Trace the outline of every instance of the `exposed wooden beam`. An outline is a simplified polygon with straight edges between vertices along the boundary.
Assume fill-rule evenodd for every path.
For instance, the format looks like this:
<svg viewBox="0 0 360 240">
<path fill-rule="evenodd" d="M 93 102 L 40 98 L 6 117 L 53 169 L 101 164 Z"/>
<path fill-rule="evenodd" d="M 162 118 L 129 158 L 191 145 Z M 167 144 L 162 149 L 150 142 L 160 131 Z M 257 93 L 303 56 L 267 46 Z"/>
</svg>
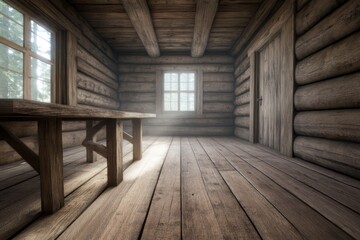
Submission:
<svg viewBox="0 0 360 240">
<path fill-rule="evenodd" d="M 211 29 L 217 10 L 218 4 L 218 0 L 198 0 L 197 3 L 196 9 L 195 24 L 194 29 L 193 40 L 191 52 L 192 57 L 200 57 L 204 54 L 207 44 Z"/>
<path fill-rule="evenodd" d="M 25 161 L 31 165 L 33 169 L 39 173 L 40 169 L 39 163 L 39 159 L 38 155 L 34 152 L 25 144 L 15 135 L 9 130 L 4 126 L 3 127 L 0 123 L 0 137 L 1 137 L 19 154 Z"/>
<path fill-rule="evenodd" d="M 146 0 L 122 0 L 123 5 L 134 27 L 144 46 L 149 56 L 156 57 L 160 56 L 160 52 L 159 48 L 150 13 Z"/>
<path fill-rule="evenodd" d="M 251 39 L 256 32 L 264 22 L 267 18 L 271 12 L 278 1 L 279 0 L 266 0 L 268 1 L 263 1 L 259 8 L 255 14 L 251 19 L 250 21 L 241 35 L 237 40 L 230 51 L 231 55 L 233 56 L 240 52 L 240 51 Z"/>
</svg>

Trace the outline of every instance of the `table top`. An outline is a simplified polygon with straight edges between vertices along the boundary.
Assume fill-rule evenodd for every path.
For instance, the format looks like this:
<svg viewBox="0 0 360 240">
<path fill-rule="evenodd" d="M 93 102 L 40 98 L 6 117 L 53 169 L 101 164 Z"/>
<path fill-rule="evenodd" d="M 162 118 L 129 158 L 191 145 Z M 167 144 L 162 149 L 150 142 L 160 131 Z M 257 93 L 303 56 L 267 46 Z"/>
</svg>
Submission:
<svg viewBox="0 0 360 240">
<path fill-rule="evenodd" d="M 124 119 L 147 118 L 155 118 L 157 114 L 147 113 L 131 112 L 111 110 L 107 109 L 101 109 L 88 107 L 78 106 L 73 106 L 50 103 L 45 103 L 28 100 L 18 99 L 0 99 L 0 118 L 40 118 L 53 117 L 65 119 Z"/>
</svg>

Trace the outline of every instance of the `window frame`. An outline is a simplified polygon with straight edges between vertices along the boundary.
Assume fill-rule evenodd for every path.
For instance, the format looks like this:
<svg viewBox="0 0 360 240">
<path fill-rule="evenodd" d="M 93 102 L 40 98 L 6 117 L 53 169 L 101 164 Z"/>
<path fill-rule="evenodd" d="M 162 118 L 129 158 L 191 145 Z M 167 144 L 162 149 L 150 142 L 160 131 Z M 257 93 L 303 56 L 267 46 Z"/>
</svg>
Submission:
<svg viewBox="0 0 360 240">
<path fill-rule="evenodd" d="M 11 1 L 3 1 L 22 14 L 24 19 L 23 32 L 23 47 L 12 41 L 0 36 L 0 43 L 4 44 L 4 45 L 22 53 L 23 55 L 23 97 L 20 99 L 38 101 L 31 98 L 31 59 L 32 57 L 45 63 L 51 65 L 51 86 L 50 95 L 51 93 L 50 103 L 60 103 L 63 101 L 61 96 L 62 88 L 61 79 L 66 76 L 61 72 L 60 64 L 64 62 L 65 57 L 58 48 L 59 44 L 64 44 L 64 38 L 61 30 L 57 26 L 57 25 L 50 22 L 45 17 L 44 19 L 39 17 L 40 14 L 37 14 L 18 3 Z M 31 21 L 33 21 L 48 31 L 52 33 L 51 42 L 51 59 L 49 60 L 43 57 L 31 50 Z"/>
<path fill-rule="evenodd" d="M 162 91 L 163 96 L 162 105 L 162 111 L 165 113 L 181 113 L 190 114 L 197 111 L 197 100 L 196 98 L 198 85 L 197 87 L 197 76 L 196 71 L 164 71 L 163 74 L 163 84 L 164 86 L 165 78 L 165 74 L 169 74 L 176 73 L 178 76 L 178 90 L 176 91 L 166 91 L 164 87 L 163 88 L 163 93 Z M 180 97 L 181 93 L 194 93 L 194 110 L 192 111 L 181 111 L 180 108 Z M 181 90 L 180 87 L 180 75 L 183 73 L 193 73 L 194 75 L 194 89 L 193 91 L 187 90 Z M 164 99 L 165 93 L 177 93 L 178 95 L 178 109 L 177 111 L 165 110 L 165 103 Z"/>
<path fill-rule="evenodd" d="M 169 70 L 160 70 L 156 71 L 156 113 L 158 117 L 176 117 L 181 118 L 194 117 L 194 118 L 202 116 L 203 88 L 203 72 L 197 69 L 184 69 L 175 67 L 177 68 Z M 165 73 L 179 73 L 179 77 L 181 73 L 194 73 L 195 85 L 194 91 L 195 111 L 180 111 L 180 107 L 178 111 L 165 111 L 164 108 L 164 83 Z M 180 96 L 180 87 L 178 91 Z M 180 105 L 180 99 L 178 99 L 179 103 Z"/>
</svg>

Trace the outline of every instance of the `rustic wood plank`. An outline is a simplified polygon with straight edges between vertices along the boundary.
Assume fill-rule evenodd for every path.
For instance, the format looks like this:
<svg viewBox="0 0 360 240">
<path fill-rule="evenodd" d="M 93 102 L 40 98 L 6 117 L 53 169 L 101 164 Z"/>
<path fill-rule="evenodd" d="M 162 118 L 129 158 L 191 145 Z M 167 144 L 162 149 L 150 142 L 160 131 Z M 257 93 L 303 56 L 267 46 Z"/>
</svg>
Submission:
<svg viewBox="0 0 360 240">
<path fill-rule="evenodd" d="M 154 194 L 145 223 L 141 239 L 181 239 L 181 195 L 180 174 L 181 170 L 180 165 L 180 138 L 177 137 L 173 139 L 171 144 L 162 169 Z"/>
<path fill-rule="evenodd" d="M 94 200 L 100 195 L 107 186 L 107 177 L 106 162 L 103 158 L 99 158 L 99 161 L 93 164 L 87 166 L 91 167 L 87 169 L 82 166 L 82 170 L 89 172 L 88 176 L 81 175 L 82 178 L 90 180 L 84 182 L 84 184 L 74 190 L 70 190 L 71 194 L 66 197 L 65 202 L 65 206 L 57 212 L 51 215 L 41 217 L 21 232 L 20 234 L 16 235 L 16 239 L 21 239 L 25 238 L 30 239 L 43 239 L 56 238 L 74 221 L 79 217 L 86 208 L 91 205 Z M 124 147 L 124 162 L 128 161 L 132 159 L 131 152 L 131 148 Z M 145 150 L 154 142 L 154 138 L 147 138 L 144 140 Z M 57 226 L 53 228 L 49 228 L 48 226 Z M 125 163 L 125 167 L 126 169 L 128 164 Z M 84 158 L 84 152 L 81 157 Z M 128 147 L 131 144 L 127 144 Z M 81 163 L 82 159 L 79 160 Z"/>
<path fill-rule="evenodd" d="M 202 179 L 200 170 L 193 152 L 187 138 L 181 138 L 181 168 L 182 174 L 181 178 L 182 184 L 182 237 L 188 239 L 218 239 L 223 237 L 212 206 Z M 207 226 L 213 226 L 210 228 Z"/>
<path fill-rule="evenodd" d="M 170 145 L 171 138 L 160 138 L 155 142 L 144 153 L 142 160 L 134 162 L 124 173 L 124 180 L 117 188 L 109 188 L 78 218 L 59 236 L 59 239 L 84 238 L 104 238 L 108 237 L 113 238 L 129 238 L 134 239 L 140 237 L 141 229 L 149 207 L 150 203 L 160 171 L 162 165 Z"/>
<path fill-rule="evenodd" d="M 63 173 L 63 154 L 62 143 L 61 120 L 51 118 L 46 120 L 38 120 L 39 154 L 40 176 L 41 198 L 41 204 L 42 212 L 46 214 L 55 212 L 64 205 L 64 196 Z"/>
<path fill-rule="evenodd" d="M 294 145 L 294 155 L 305 160 L 312 162 L 343 173 L 356 178 L 360 180 L 360 165 L 358 160 L 360 155 L 359 144 L 346 142 L 336 141 L 330 140 L 311 137 L 304 137 L 300 136 L 295 138 Z"/>
<path fill-rule="evenodd" d="M 357 44 L 360 40 L 360 31 L 346 38 L 306 58 L 298 63 L 296 67 L 295 75 L 296 83 L 300 85 L 308 84 L 314 82 L 343 75 L 354 72 L 359 70 L 360 66 L 360 49 Z"/>
<path fill-rule="evenodd" d="M 295 107 L 297 111 L 306 110 L 338 109 L 349 108 L 356 108 L 360 107 L 360 94 L 358 94 L 360 90 L 360 74 L 358 71 L 357 73 L 346 75 L 331 79 L 298 87 L 295 93 L 294 100 Z"/>
<path fill-rule="evenodd" d="M 358 197 L 360 197 L 360 193 L 359 189 L 347 186 L 333 179 L 317 174 L 313 171 L 304 168 L 289 162 L 289 158 L 284 157 L 280 157 L 276 155 L 272 152 L 266 151 L 259 151 L 259 147 L 245 143 L 241 145 L 241 148 L 252 156 L 257 158 L 263 161 L 269 165 L 285 173 L 291 177 L 317 190 L 327 196 L 339 202 L 358 213 L 360 212 L 360 204 L 357 200 Z"/>
<path fill-rule="evenodd" d="M 204 184 L 210 201 L 214 210 L 215 215 L 221 231 L 221 233 L 224 239 L 234 239 L 238 238 L 243 239 L 258 239 L 260 238 L 245 212 L 240 206 L 224 180 L 218 171 L 230 171 L 234 169 L 223 157 L 214 150 L 214 146 L 205 139 L 203 138 L 199 139 L 200 143 L 194 138 L 190 138 L 189 142 L 191 146 L 201 173 Z M 239 226 L 243 226 L 240 229 Z"/>
<path fill-rule="evenodd" d="M 119 55 L 118 60 L 119 63 L 132 64 L 196 64 L 219 63 L 233 63 L 234 60 L 233 57 L 225 55 L 208 55 L 196 58 L 190 57 L 192 56 L 183 55 L 177 56 L 179 55 L 172 55 L 160 56 L 156 58 L 152 58 L 147 56 L 139 55 L 141 56 L 134 56 L 128 55 L 130 56 Z M 159 28 L 157 32 L 161 31 L 160 30 Z M 192 29 L 191 32 L 193 31 Z"/>
<path fill-rule="evenodd" d="M 208 41 L 213 22 L 217 11 L 218 4 L 219 0 L 208 1 L 202 0 L 196 1 L 196 9 L 195 22 L 191 52 L 191 57 L 200 57 L 204 55 Z"/>
<path fill-rule="evenodd" d="M 122 73 L 132 73 L 141 72 L 145 73 L 152 72 L 156 72 L 157 70 L 168 71 L 190 71 L 201 70 L 204 72 L 214 72 L 233 73 L 234 69 L 234 68 L 233 64 L 216 64 L 210 63 L 208 64 L 195 65 L 193 64 L 172 64 L 154 65 L 132 64 L 119 64 L 119 72 Z"/>
<path fill-rule="evenodd" d="M 289 178 L 285 173 L 278 170 L 261 161 L 256 161 L 252 160 L 247 162 L 266 175 L 282 187 L 300 199 L 308 205 L 316 210 L 352 237 L 357 238 L 360 232 L 355 222 L 360 221 L 360 215 L 336 201 L 316 190 L 292 178 Z M 240 157 L 244 159 L 244 152 L 233 142 L 229 142 L 223 139 L 217 142 L 222 145 L 226 145 L 225 147 Z M 248 156 L 247 152 L 245 156 Z"/>
<path fill-rule="evenodd" d="M 241 175 L 236 171 L 220 171 L 220 173 L 229 186 L 231 190 L 235 196 L 241 204 L 256 227 L 260 233 L 261 237 L 270 237 L 276 239 L 285 238 L 298 239 L 302 239 L 300 234 L 276 208 L 275 208 Z M 273 223 L 272 228 L 268 228 L 269 223 Z"/>
<path fill-rule="evenodd" d="M 234 167 L 241 174 L 277 209 L 297 228 L 303 237 L 308 238 L 316 238 L 320 239 L 333 238 L 350 239 L 350 236 L 329 221 L 320 214 L 271 180 L 271 178 L 262 173 L 258 170 L 246 162 L 249 161 L 257 161 L 259 160 L 250 155 L 242 154 L 241 158 L 222 146 L 214 143 L 215 150 L 221 153 Z"/>
<path fill-rule="evenodd" d="M 124 119 L 141 118 L 154 117 L 157 115 L 153 114 L 126 112 L 91 108 L 76 106 L 71 106 L 55 104 L 44 103 L 32 101 L 22 100 L 8 100 L 4 99 L 0 101 L 0 116 L 6 114 L 4 115 L 8 116 L 15 113 L 16 116 L 21 115 L 29 117 L 37 117 L 41 116 L 62 118 L 79 119 L 99 118 L 101 119 L 105 118 L 118 119 Z"/>
<path fill-rule="evenodd" d="M 123 179 L 123 157 L 122 153 L 123 135 L 123 124 L 121 120 L 114 119 L 116 120 L 107 120 L 106 127 L 107 144 L 106 147 L 107 152 L 108 170 L 108 186 L 117 186 Z"/>
<path fill-rule="evenodd" d="M 335 140 L 344 141 L 360 142 L 360 109 L 348 109 L 346 110 L 316 111 L 310 111 L 300 112 L 295 116 L 294 123 L 294 129 L 296 134 L 304 136 L 310 136 L 331 139 Z"/>
<path fill-rule="evenodd" d="M 144 46 L 149 56 L 156 57 L 160 56 L 160 50 L 158 44 L 157 39 L 152 22 L 152 20 L 147 2 L 143 0 L 123 0 L 122 3 L 134 27 Z"/>
<path fill-rule="evenodd" d="M 25 144 L 15 135 L 5 127 L 1 124 L 0 125 L 0 136 L 5 139 L 6 142 L 23 158 L 26 162 L 30 164 L 33 169 L 38 172 L 40 171 L 39 162 L 39 156 L 31 149 Z"/>
<path fill-rule="evenodd" d="M 295 50 L 298 61 L 319 50 L 328 46 L 333 43 L 350 34 L 358 30 L 360 25 L 360 14 L 358 14 L 360 7 L 360 3 L 357 1 L 349 1 L 342 6 L 322 20 L 307 32 L 298 38 L 296 43 Z"/>
</svg>

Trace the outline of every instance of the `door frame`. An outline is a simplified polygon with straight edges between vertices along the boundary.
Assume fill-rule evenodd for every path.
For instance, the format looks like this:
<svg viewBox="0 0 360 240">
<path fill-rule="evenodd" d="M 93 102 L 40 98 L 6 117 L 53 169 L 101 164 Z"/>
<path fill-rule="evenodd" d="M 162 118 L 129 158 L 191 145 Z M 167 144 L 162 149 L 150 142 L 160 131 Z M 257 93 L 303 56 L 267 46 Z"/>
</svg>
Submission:
<svg viewBox="0 0 360 240">
<path fill-rule="evenodd" d="M 293 0 L 286 0 L 275 14 L 255 37 L 248 51 L 248 56 L 250 59 L 250 116 L 249 137 L 249 141 L 253 143 L 258 142 L 258 138 L 259 108 L 257 103 L 258 91 L 259 52 L 264 47 L 279 34 L 281 39 L 281 64 L 280 85 L 281 89 L 280 100 L 281 115 L 280 152 L 285 155 L 291 157 L 293 156 L 293 129 L 294 107 L 293 101 L 294 95 L 294 62 L 295 64 L 294 47 L 295 36 L 294 29 L 294 13 L 295 9 Z"/>
</svg>

